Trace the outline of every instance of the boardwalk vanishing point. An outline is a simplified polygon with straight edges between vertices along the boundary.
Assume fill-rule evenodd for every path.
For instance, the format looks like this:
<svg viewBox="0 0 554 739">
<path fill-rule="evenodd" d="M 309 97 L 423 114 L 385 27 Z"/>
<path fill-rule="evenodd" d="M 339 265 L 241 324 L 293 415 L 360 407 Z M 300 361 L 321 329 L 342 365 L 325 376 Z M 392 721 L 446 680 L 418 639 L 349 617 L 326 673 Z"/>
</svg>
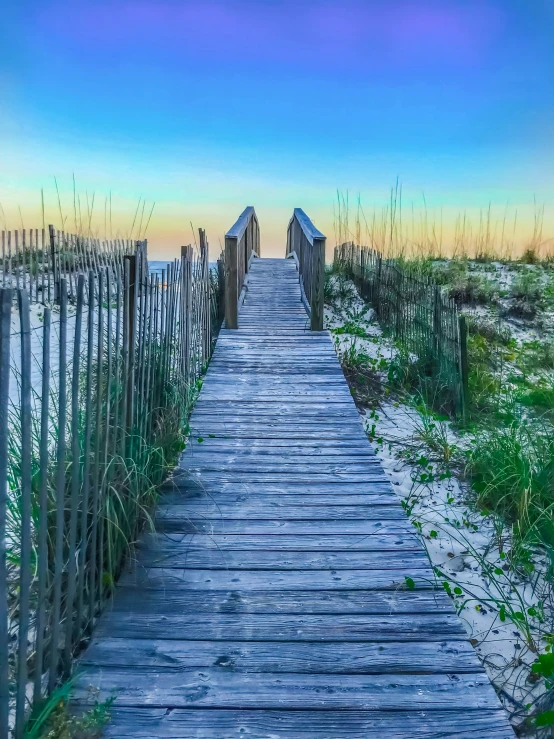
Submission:
<svg viewBox="0 0 554 739">
<path fill-rule="evenodd" d="M 312 236 L 301 211 L 295 211 L 292 240 L 294 259 L 266 259 L 244 254 L 246 276 L 238 274 L 238 328 L 223 328 L 191 420 L 191 438 L 178 467 L 165 487 L 155 515 L 155 531 L 143 534 L 133 567 L 121 577 L 112 603 L 99 620 L 76 682 L 76 702 L 85 704 L 92 686 L 102 699 L 116 695 L 104 736 L 113 739 L 262 739 L 453 738 L 513 739 L 513 731 L 446 593 L 435 580 L 429 560 L 368 441 L 328 333 L 314 330 L 305 306 L 320 288 L 307 275 L 304 256 Z M 241 223 L 234 247 L 243 248 Z M 415 589 L 406 587 L 406 577 L 414 581 Z"/>
</svg>

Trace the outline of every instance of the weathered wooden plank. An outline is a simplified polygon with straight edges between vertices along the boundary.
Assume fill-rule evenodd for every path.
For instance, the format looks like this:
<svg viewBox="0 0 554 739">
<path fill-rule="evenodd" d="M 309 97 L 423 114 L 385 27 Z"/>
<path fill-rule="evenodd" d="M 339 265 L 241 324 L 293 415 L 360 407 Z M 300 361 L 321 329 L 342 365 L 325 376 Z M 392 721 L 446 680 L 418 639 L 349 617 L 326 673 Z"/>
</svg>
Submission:
<svg viewBox="0 0 554 739">
<path fill-rule="evenodd" d="M 340 446 L 336 448 L 329 441 L 324 445 L 319 442 L 306 443 L 300 444 L 289 441 L 284 442 L 280 439 L 272 440 L 259 440 L 247 443 L 239 439 L 208 438 L 198 442 L 197 438 L 191 437 L 181 458 L 184 463 L 189 455 L 202 454 L 224 455 L 228 457 L 255 457 L 262 462 L 264 458 L 274 461 L 275 457 L 302 462 L 306 457 L 311 459 L 316 456 L 324 461 L 336 461 L 336 458 L 371 458 L 375 456 L 374 451 L 368 446 L 355 441 L 342 441 Z M 378 472 L 383 479 L 389 479 L 384 472 Z"/>
<path fill-rule="evenodd" d="M 347 652 L 349 643 L 370 641 L 375 642 L 398 641 L 400 633 L 404 642 L 417 641 L 467 640 L 467 636 L 455 613 L 425 614 L 334 615 L 250 614 L 239 613 L 229 614 L 187 614 L 185 619 L 181 613 L 171 613 L 152 619 L 149 614 L 130 612 L 112 613 L 109 620 L 100 621 L 96 629 L 96 637 L 117 637 L 129 639 L 208 640 L 311 642 L 342 642 Z"/>
<path fill-rule="evenodd" d="M 312 443 L 321 439 L 322 435 L 329 441 L 358 441 L 360 437 L 360 429 L 356 426 L 347 426 L 343 430 L 340 424 L 333 426 L 327 425 L 323 426 L 313 425 L 304 426 L 301 424 L 297 426 L 290 424 L 270 424 L 266 423 L 249 425 L 248 423 L 234 424 L 232 428 L 223 421 L 214 421 L 204 426 L 200 426 L 193 422 L 191 424 L 191 434 L 202 438 L 209 437 L 231 440 L 250 439 L 259 441 L 265 439 L 269 441 L 288 439 L 291 443 L 305 440 Z"/>
<path fill-rule="evenodd" d="M 306 535 L 322 534 L 347 535 L 351 534 L 368 536 L 382 534 L 413 533 L 413 527 L 406 518 L 388 521 L 374 520 L 347 520 L 339 519 L 301 520 L 279 519 L 227 519 L 220 517 L 216 517 L 209 519 L 204 517 L 198 518 L 184 517 L 180 519 L 158 518 L 158 530 L 166 534 L 171 532 L 186 533 L 231 534 L 258 535 L 275 534 Z"/>
<path fill-rule="evenodd" d="M 247 502 L 252 505 L 269 501 L 273 503 L 274 493 L 269 492 L 263 487 L 260 492 L 256 491 L 252 492 L 247 490 L 217 494 L 216 500 L 207 488 L 198 488 L 190 490 L 179 488 L 169 491 L 164 495 L 163 502 L 184 505 L 196 505 L 201 507 L 211 502 L 215 505 L 222 503 L 229 505 L 235 503 Z M 299 501 L 297 494 L 289 492 L 279 494 L 279 503 L 286 505 L 297 505 L 301 503 L 305 506 L 316 505 L 323 505 L 338 506 L 345 505 L 350 506 L 370 504 L 382 504 L 393 505 L 399 502 L 392 493 L 386 492 L 381 494 L 368 492 L 360 494 L 321 494 L 307 495 L 303 501 Z M 331 492 L 329 485 L 327 493 Z"/>
<path fill-rule="evenodd" d="M 202 706 L 216 708 L 344 709 L 355 710 L 420 710 L 431 707 L 438 709 L 459 711 L 498 708 L 498 699 L 484 674 L 384 675 L 331 675 L 235 673 L 208 668 L 200 670 L 163 671 L 152 668 L 91 668 L 75 679 L 75 694 L 77 699 L 88 696 L 91 686 L 98 690 L 99 701 L 107 699 L 115 690 L 119 707 L 142 705 L 180 707 Z"/>
<path fill-rule="evenodd" d="M 245 462 L 252 460 L 259 464 L 268 463 L 274 465 L 298 464 L 302 465 L 313 459 L 314 454 L 303 449 L 301 454 L 293 447 L 281 447 L 268 450 L 262 449 L 256 449 L 247 444 L 237 445 L 233 448 L 218 445 L 216 440 L 209 439 L 199 442 L 195 438 L 193 443 L 189 444 L 181 456 L 181 462 L 184 466 L 198 459 L 208 462 L 214 461 L 220 463 L 232 464 L 237 460 Z M 325 448 L 319 450 L 315 447 L 310 447 L 317 451 L 317 462 L 310 467 L 319 469 L 331 464 L 355 464 L 372 465 L 385 480 L 385 474 L 379 466 L 372 449 L 366 448 L 333 450 L 334 454 Z"/>
<path fill-rule="evenodd" d="M 185 589 L 213 590 L 230 589 L 250 591 L 255 590 L 294 590 L 309 591 L 345 589 L 350 590 L 395 590 L 406 587 L 406 577 L 413 578 L 418 589 L 435 589 L 432 570 L 409 568 L 393 570 L 328 570 L 284 571 L 280 570 L 244 571 L 228 569 L 210 571 L 212 570 L 186 568 L 180 569 L 156 567 L 138 569 L 134 572 L 122 576 L 121 582 L 129 586 L 133 583 L 138 590 L 153 589 Z"/>
<path fill-rule="evenodd" d="M 187 567 L 209 569 L 213 571 L 221 569 L 248 570 L 325 570 L 332 569 L 337 571 L 358 569 L 365 570 L 429 569 L 429 559 L 421 549 L 414 549 L 410 551 L 396 550 L 374 551 L 314 551 L 310 550 L 302 551 L 292 550 L 280 551 L 278 542 L 273 542 L 274 549 L 259 550 L 244 544 L 245 549 L 221 549 L 214 547 L 200 549 L 188 548 L 179 542 L 167 542 L 159 541 L 160 546 L 145 548 L 141 553 L 141 565 L 147 567 L 182 568 Z"/>
<path fill-rule="evenodd" d="M 241 469 L 235 472 L 231 470 L 207 470 L 196 475 L 193 479 L 200 482 L 234 483 L 238 484 L 242 483 L 245 487 L 253 483 L 266 484 L 272 484 L 277 479 L 282 480 L 283 484 L 305 484 L 316 483 L 333 485 L 333 483 L 372 484 L 379 485 L 371 473 L 354 472 L 349 474 L 348 470 L 332 475 L 325 473 L 320 474 L 300 473 L 285 469 L 278 474 L 269 472 L 258 472 L 254 470 Z M 330 517 L 335 517 L 332 513 Z"/>
<path fill-rule="evenodd" d="M 334 506 L 323 505 L 323 506 L 312 505 L 308 507 L 300 505 L 281 505 L 279 501 L 274 501 L 270 504 L 264 503 L 253 505 L 246 503 L 228 505 L 214 501 L 213 506 L 215 510 L 210 515 L 226 519 L 283 519 L 290 520 L 299 519 L 303 520 L 354 519 L 377 520 L 405 520 L 405 513 L 400 505 Z M 156 521 L 181 520 L 195 520 L 195 514 L 186 505 L 162 504 L 157 509 Z"/>
<path fill-rule="evenodd" d="M 301 464 L 296 464 L 292 461 L 282 461 L 278 459 L 266 464 L 251 459 L 238 457 L 224 462 L 219 458 L 208 458 L 202 459 L 190 456 L 188 468 L 191 477 L 209 477 L 211 473 L 219 473 L 223 475 L 240 475 L 244 473 L 252 473 L 259 477 L 265 475 L 270 475 L 279 478 L 282 474 L 300 478 L 311 475 L 314 471 L 314 478 L 320 480 L 328 477 L 330 481 L 336 478 L 359 475 L 365 478 L 368 474 L 368 467 L 379 467 L 378 459 L 370 457 L 366 460 L 351 460 L 335 457 L 332 462 L 320 462 L 314 470 L 314 466 L 307 463 Z M 370 481 L 374 481 L 371 476 Z"/>
<path fill-rule="evenodd" d="M 239 479 L 213 483 L 202 479 L 176 476 L 165 484 L 162 490 L 165 502 L 179 503 L 178 495 L 183 495 L 182 502 L 188 502 L 188 498 L 193 494 L 200 495 L 217 495 L 222 497 L 233 495 L 269 496 L 287 501 L 291 495 L 295 499 L 288 502 L 297 505 L 307 505 L 318 504 L 318 496 L 324 496 L 320 499 L 326 504 L 326 497 L 333 496 L 341 500 L 347 500 L 349 496 L 362 496 L 360 502 L 372 503 L 377 500 L 390 497 L 393 504 L 400 504 L 398 498 L 391 494 L 391 486 L 385 486 L 383 479 L 376 474 L 370 482 L 346 483 L 334 480 L 308 484 L 281 481 L 277 483 L 266 483 L 252 484 Z"/>
<path fill-rule="evenodd" d="M 188 552 L 193 550 L 202 551 L 214 549 L 222 552 L 232 550 L 267 550 L 279 551 L 283 553 L 291 551 L 321 551 L 325 552 L 342 551 L 374 552 L 407 551 L 416 551 L 421 553 L 421 544 L 416 535 L 409 533 L 404 534 L 374 536 L 330 535 L 321 534 L 316 536 L 305 535 L 289 536 L 280 534 L 260 536 L 240 534 L 225 535 L 189 534 L 160 534 L 156 532 L 142 534 L 138 547 L 159 551 L 175 549 Z"/>
<path fill-rule="evenodd" d="M 443 591 L 421 590 L 410 591 L 401 589 L 395 591 L 363 590 L 332 590 L 312 591 L 290 590 L 271 591 L 257 590 L 247 591 L 234 589 L 230 590 L 207 590 L 203 591 L 182 589 L 165 591 L 159 590 L 143 590 L 138 598 L 136 589 L 120 584 L 117 597 L 111 605 L 111 611 L 150 614 L 154 620 L 159 615 L 171 615 L 177 613 L 191 613 L 312 614 L 335 614 L 339 615 L 356 614 L 377 614 L 452 613 L 452 602 Z M 110 619 L 110 611 L 103 616 Z"/>
<path fill-rule="evenodd" d="M 373 449 L 369 446 L 365 438 L 360 438 L 358 433 L 357 438 L 340 438 L 332 439 L 306 440 L 275 438 L 259 438 L 246 442 L 241 437 L 235 438 L 225 438 L 221 436 L 204 438 L 202 442 L 197 442 L 197 437 L 191 436 L 187 443 L 187 447 L 197 448 L 208 442 L 211 449 L 221 450 L 226 449 L 230 450 L 235 449 L 245 453 L 260 454 L 270 454 L 277 453 L 282 454 L 284 449 L 288 453 L 300 456 L 312 456 L 316 454 L 323 454 L 332 455 L 341 454 L 344 450 L 352 454 L 360 452 L 364 454 L 374 455 Z"/>
<path fill-rule="evenodd" d="M 406 642 L 369 642 L 359 643 L 329 642 L 279 642 L 190 641 L 162 639 L 136 639 L 107 637 L 94 638 L 82 664 L 115 667 L 143 666 L 181 670 L 212 667 L 230 671 L 265 673 L 351 674 L 424 673 L 476 673 L 474 650 L 467 641 L 453 640 L 412 642 L 407 650 Z"/>
<path fill-rule="evenodd" d="M 142 708 L 117 706 L 117 702 L 111 710 L 111 720 L 104 731 L 105 739 L 244 739 L 330 739 L 372 739 L 379 736 L 388 739 L 465 739 L 472 737 L 480 739 L 515 739 L 502 709 L 465 710 L 462 719 L 459 713 L 446 710 L 431 710 L 424 708 L 412 712 L 405 710 L 396 712 L 378 711 L 328 711 L 242 710 Z"/>
</svg>

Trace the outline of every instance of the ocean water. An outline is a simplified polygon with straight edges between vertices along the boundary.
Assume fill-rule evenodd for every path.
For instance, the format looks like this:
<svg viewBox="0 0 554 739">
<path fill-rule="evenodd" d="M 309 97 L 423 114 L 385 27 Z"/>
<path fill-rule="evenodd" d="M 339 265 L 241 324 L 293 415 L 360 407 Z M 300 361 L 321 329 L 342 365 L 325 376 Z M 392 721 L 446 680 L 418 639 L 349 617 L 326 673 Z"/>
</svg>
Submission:
<svg viewBox="0 0 554 739">
<path fill-rule="evenodd" d="M 168 263 L 172 263 L 172 260 L 167 261 L 161 260 L 149 260 L 149 270 L 151 274 L 157 275 L 161 276 L 162 270 L 167 270 Z M 218 263 L 214 262 L 210 262 L 209 264 L 210 268 L 216 268 Z"/>
</svg>

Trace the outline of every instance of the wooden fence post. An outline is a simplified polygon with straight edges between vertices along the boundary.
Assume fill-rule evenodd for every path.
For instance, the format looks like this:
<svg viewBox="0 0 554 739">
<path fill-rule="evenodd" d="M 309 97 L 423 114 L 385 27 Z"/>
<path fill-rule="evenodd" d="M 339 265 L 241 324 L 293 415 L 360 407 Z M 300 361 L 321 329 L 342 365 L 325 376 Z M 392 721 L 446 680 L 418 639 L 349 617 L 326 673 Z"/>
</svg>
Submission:
<svg viewBox="0 0 554 739">
<path fill-rule="evenodd" d="M 395 309 L 396 313 L 395 320 L 395 338 L 399 338 L 401 331 L 402 302 L 401 299 L 401 289 L 402 275 L 398 267 L 396 265 L 395 270 Z"/>
<path fill-rule="evenodd" d="M 59 272 L 56 257 L 56 240 L 54 227 L 51 223 L 49 226 L 50 249 L 51 261 L 51 268 L 53 287 L 53 299 L 55 303 L 59 303 Z M 49 298 L 50 300 L 50 293 Z"/>
<path fill-rule="evenodd" d="M 70 519 L 68 543 L 68 573 L 66 599 L 65 642 L 63 656 L 63 670 L 66 677 L 70 675 L 73 652 L 73 632 L 76 583 L 76 576 L 78 517 L 80 498 L 81 473 L 80 466 L 79 413 L 79 393 L 81 362 L 81 340 L 84 297 L 84 275 L 80 274 L 78 279 L 77 290 L 77 309 L 75 319 L 71 396 L 71 481 L 70 504 Z"/>
<path fill-rule="evenodd" d="M 9 395 L 11 315 L 13 294 L 11 288 L 3 288 L 0 294 L 0 480 L 4 481 L 0 488 L 0 736 L 5 737 L 9 736 L 9 704 L 10 700 L 9 681 L 9 655 L 8 651 L 9 639 L 8 600 L 7 541 L 6 534 L 8 497 L 6 484 L 8 463 L 8 417 Z"/>
<path fill-rule="evenodd" d="M 209 358 L 211 346 L 211 324 L 210 298 L 209 300 L 210 290 L 209 259 L 209 247 L 204 229 L 199 229 L 199 233 L 202 275 L 201 273 L 201 301 L 203 305 L 202 338 L 202 343 L 203 365 L 207 362 Z"/>
<path fill-rule="evenodd" d="M 220 325 L 224 319 L 225 313 L 225 268 L 223 259 L 219 258 L 217 262 L 218 276 L 218 324 Z"/>
<path fill-rule="evenodd" d="M 238 287 L 238 238 L 225 236 L 225 242 L 225 320 L 226 328 L 231 329 L 238 329 L 238 300 L 239 296 Z"/>
<path fill-rule="evenodd" d="M 359 282 L 361 294 L 363 299 L 367 301 L 367 295 L 366 272 L 366 264 L 367 250 L 363 247 L 360 252 L 360 282 Z"/>
<path fill-rule="evenodd" d="M 14 739 L 23 739 L 25 726 L 27 675 L 27 655 L 30 618 L 30 605 L 32 536 L 31 525 L 32 497 L 31 486 L 32 447 L 31 432 L 32 428 L 31 409 L 31 338 L 29 300 L 26 288 L 18 290 L 18 304 L 20 316 L 21 365 L 21 396 L 20 400 L 21 446 L 21 490 L 20 511 L 21 519 L 19 577 L 19 601 L 17 667 L 16 705 Z"/>
<path fill-rule="evenodd" d="M 190 383 L 191 369 L 191 340 L 192 318 L 192 264 L 193 254 L 192 245 L 182 247 L 182 253 L 184 259 L 186 276 L 184 280 L 185 294 L 183 298 L 184 304 L 184 354 L 185 376 L 185 381 L 187 385 Z"/>
<path fill-rule="evenodd" d="M 54 551 L 54 567 L 52 591 L 51 631 L 48 688 L 50 694 L 56 686 L 59 661 L 59 638 L 61 625 L 63 573 L 64 569 L 63 554 L 65 538 L 65 474 L 66 452 L 67 392 L 67 292 L 66 281 L 62 278 L 60 285 L 59 372 L 58 401 L 58 436 L 56 454 L 56 514 L 56 529 Z"/>
<path fill-rule="evenodd" d="M 36 648 L 34 664 L 34 690 L 33 703 L 35 707 L 41 702 L 42 694 L 42 676 L 44 664 L 45 638 L 48 584 L 49 560 L 48 533 L 48 472 L 49 450 L 48 446 L 50 390 L 50 345 L 51 309 L 46 307 L 44 311 L 42 341 L 43 345 L 42 358 L 42 378 L 39 465 L 39 495 L 38 508 L 39 522 L 37 536 L 37 578 L 38 582 L 37 603 L 37 612 L 35 625 L 36 637 Z"/>
<path fill-rule="evenodd" d="M 459 336 L 460 358 L 461 392 L 461 405 L 462 415 L 464 422 L 467 420 L 469 405 L 469 372 L 467 346 L 467 325 L 465 315 L 459 315 Z"/>
<path fill-rule="evenodd" d="M 436 366 L 436 371 L 440 371 L 440 359 L 442 347 L 442 337 L 441 332 L 442 328 L 441 321 L 441 290 L 439 286 L 435 286 L 433 300 L 433 345 L 432 350 L 433 356 Z"/>
<path fill-rule="evenodd" d="M 311 330 L 316 331 L 323 331 L 324 307 L 324 291 L 325 269 L 325 254 L 326 238 L 313 238 L 312 276 L 311 297 Z"/>
<path fill-rule="evenodd" d="M 374 309 L 378 317 L 382 314 L 380 301 L 381 297 L 382 264 L 382 257 L 379 252 L 377 258 L 377 263 L 376 278 L 374 282 Z"/>
<path fill-rule="evenodd" d="M 127 383 L 127 412 L 126 421 L 127 433 L 130 433 L 133 421 L 134 403 L 133 383 L 135 359 L 135 337 L 137 285 L 136 283 L 137 255 L 126 255 L 123 262 L 128 262 L 129 266 L 124 272 L 124 290 L 128 295 L 128 309 L 126 317 L 127 325 L 126 337 L 128 343 L 127 350 L 128 354 Z"/>
</svg>

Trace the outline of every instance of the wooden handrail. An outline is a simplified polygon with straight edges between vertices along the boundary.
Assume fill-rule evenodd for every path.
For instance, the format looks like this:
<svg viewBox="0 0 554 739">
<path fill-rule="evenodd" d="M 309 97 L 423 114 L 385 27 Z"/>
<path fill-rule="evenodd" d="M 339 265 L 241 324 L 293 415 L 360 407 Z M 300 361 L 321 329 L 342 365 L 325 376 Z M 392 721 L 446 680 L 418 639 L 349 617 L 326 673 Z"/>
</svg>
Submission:
<svg viewBox="0 0 554 739">
<path fill-rule="evenodd" d="M 238 329 L 238 313 L 240 305 L 244 297 L 243 289 L 245 289 L 250 260 L 255 256 L 260 256 L 260 233 L 258 220 L 253 206 L 248 206 L 239 217 L 237 221 L 225 235 L 225 328 Z"/>
<path fill-rule="evenodd" d="M 295 259 L 299 274 L 302 297 L 305 306 L 310 316 L 311 330 L 318 331 L 323 330 L 323 309 L 326 237 L 315 226 L 301 208 L 295 208 L 287 229 L 287 240 L 286 255 Z"/>
</svg>

